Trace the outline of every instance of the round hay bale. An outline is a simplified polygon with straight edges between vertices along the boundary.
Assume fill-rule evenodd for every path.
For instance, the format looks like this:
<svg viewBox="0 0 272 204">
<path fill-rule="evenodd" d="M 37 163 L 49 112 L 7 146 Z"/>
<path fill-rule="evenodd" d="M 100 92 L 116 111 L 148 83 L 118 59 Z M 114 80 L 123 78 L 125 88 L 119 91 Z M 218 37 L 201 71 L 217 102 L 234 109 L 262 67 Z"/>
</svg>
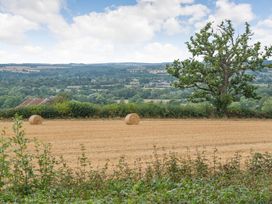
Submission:
<svg viewBox="0 0 272 204">
<path fill-rule="evenodd" d="M 38 115 L 32 115 L 29 119 L 29 123 L 32 125 L 38 125 L 42 124 L 43 120 L 44 119 L 40 116 Z"/>
<path fill-rule="evenodd" d="M 135 113 L 130 113 L 132 114 L 128 114 L 125 118 L 125 123 L 128 125 L 138 125 L 140 121 L 140 119 L 139 115 Z"/>
</svg>

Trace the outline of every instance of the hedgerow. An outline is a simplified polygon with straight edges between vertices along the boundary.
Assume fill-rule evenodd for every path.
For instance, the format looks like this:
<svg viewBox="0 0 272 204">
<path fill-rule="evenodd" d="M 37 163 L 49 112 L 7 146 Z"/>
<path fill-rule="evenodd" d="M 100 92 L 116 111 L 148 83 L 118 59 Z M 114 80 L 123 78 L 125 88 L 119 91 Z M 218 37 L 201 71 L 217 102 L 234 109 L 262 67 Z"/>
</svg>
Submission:
<svg viewBox="0 0 272 204">
<path fill-rule="evenodd" d="M 36 114 L 40 115 L 45 118 L 117 118 L 124 117 L 128 114 L 133 112 L 137 113 L 144 118 L 206 118 L 219 117 L 214 107 L 208 103 L 201 103 L 173 104 L 169 103 L 165 104 L 161 103 L 119 103 L 102 105 L 83 102 L 71 101 L 62 103 L 47 105 L 42 105 L 0 110 L 0 118 L 4 118 L 9 119 L 13 117 L 17 114 L 21 115 L 24 118 L 29 118 L 31 115 Z M 260 101 L 241 100 L 241 102 L 233 102 L 228 108 L 227 117 L 246 118 L 272 118 L 272 98 L 267 98 Z"/>
<path fill-rule="evenodd" d="M 181 104 L 176 105 L 168 104 L 161 104 L 149 103 L 135 104 L 131 103 L 127 104 L 114 104 L 100 105 L 88 103 L 76 102 L 68 102 L 60 104 L 48 105 L 31 106 L 12 109 L 0 110 L 0 118 L 11 118 L 18 114 L 22 116 L 23 118 L 27 118 L 34 114 L 38 114 L 45 118 L 110 118 L 123 117 L 130 113 L 134 112 L 138 113 L 141 117 L 148 118 L 178 118 L 201 117 L 210 117 L 213 113 L 214 110 L 212 106 L 208 104 Z"/>
</svg>

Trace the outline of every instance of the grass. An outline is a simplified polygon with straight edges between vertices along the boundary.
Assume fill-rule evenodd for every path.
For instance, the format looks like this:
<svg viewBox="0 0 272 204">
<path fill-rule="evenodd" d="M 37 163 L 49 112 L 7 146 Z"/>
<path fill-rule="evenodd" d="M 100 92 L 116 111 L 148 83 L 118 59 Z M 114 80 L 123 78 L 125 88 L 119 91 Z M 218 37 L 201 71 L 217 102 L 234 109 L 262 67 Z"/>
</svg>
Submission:
<svg viewBox="0 0 272 204">
<path fill-rule="evenodd" d="M 70 168 L 62 157 L 55 157 L 51 152 L 51 145 L 27 139 L 22 128 L 22 121 L 18 117 L 14 119 L 13 131 L 15 135 L 8 137 L 4 130 L 1 135 L 0 150 L 0 203 L 7 203 L 185 203 L 272 203 L 272 153 L 254 153 L 244 161 L 238 153 L 231 159 L 223 163 L 220 159 L 216 149 L 212 160 L 206 159 L 205 152 L 197 152 L 192 158 L 191 154 L 179 155 L 172 153 L 159 156 L 155 147 L 152 161 L 145 163 L 137 160 L 133 166 L 128 165 L 124 157 L 120 158 L 119 162 L 112 171 L 106 163 L 103 168 L 96 169 L 91 164 L 85 153 L 84 145 L 81 146 L 82 152 L 78 159 L 78 167 Z M 35 151 L 30 151 L 29 147 L 35 145 Z"/>
</svg>

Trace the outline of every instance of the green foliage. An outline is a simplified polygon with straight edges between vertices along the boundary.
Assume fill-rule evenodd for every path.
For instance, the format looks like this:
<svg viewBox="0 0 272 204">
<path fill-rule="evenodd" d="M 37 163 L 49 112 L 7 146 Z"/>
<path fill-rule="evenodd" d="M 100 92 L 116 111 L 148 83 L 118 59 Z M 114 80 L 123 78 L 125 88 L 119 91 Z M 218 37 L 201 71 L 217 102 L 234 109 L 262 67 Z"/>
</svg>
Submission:
<svg viewBox="0 0 272 204">
<path fill-rule="evenodd" d="M 72 102 L 68 104 L 69 112 L 68 112 L 70 117 L 77 118 L 81 118 L 94 117 L 96 114 L 97 109 L 95 105 L 88 103 Z"/>
<path fill-rule="evenodd" d="M 231 117 L 251 118 L 272 118 L 272 111 L 271 109 L 272 105 L 271 101 L 271 97 L 267 97 L 269 98 L 263 98 L 260 100 L 255 100 L 242 98 L 240 102 L 234 102 L 229 106 L 228 107 L 228 116 Z"/>
<path fill-rule="evenodd" d="M 272 98 L 271 97 L 267 99 L 263 104 L 262 109 L 261 107 L 262 112 L 267 113 L 265 114 L 271 115 L 272 113 Z"/>
<path fill-rule="evenodd" d="M 227 112 L 227 108 L 233 101 L 239 101 L 241 97 L 250 98 L 257 98 L 256 88 L 252 83 L 255 77 L 251 71 L 259 71 L 268 66 L 263 63 L 272 55 L 272 47 L 265 47 L 263 53 L 262 51 L 261 44 L 258 42 L 250 46 L 250 41 L 253 34 L 248 23 L 245 24 L 245 31 L 242 35 L 235 36 L 235 31 L 230 20 L 228 20 L 223 22 L 219 25 L 217 30 L 214 29 L 212 23 L 208 23 L 204 28 L 187 42 L 188 49 L 192 54 L 192 58 L 182 61 L 177 60 L 172 64 L 167 66 L 168 73 L 175 77 L 177 81 L 173 83 L 175 87 L 184 89 L 187 88 L 193 88 L 194 90 L 190 100 L 203 101 L 209 101 L 215 106 L 219 115 L 226 114 Z"/>
<path fill-rule="evenodd" d="M 51 105 L 31 106 L 13 109 L 0 110 L 0 118 L 11 118 L 18 114 L 24 118 L 28 118 L 32 115 L 36 114 L 40 115 L 45 118 L 110 118 L 123 117 L 130 113 L 134 112 L 138 113 L 141 117 L 148 118 L 179 118 L 202 117 L 209 117 L 213 115 L 214 109 L 212 106 L 207 103 L 202 103 L 196 104 L 192 103 L 184 104 L 168 104 L 146 103 L 132 103 L 124 104 L 126 103 L 115 104 L 99 105 L 95 104 L 78 102 L 72 101 L 73 102 L 68 102 Z"/>
<path fill-rule="evenodd" d="M 259 101 L 251 99 L 241 98 L 241 101 L 239 102 L 234 102 L 229 106 L 228 107 L 228 116 L 237 117 L 243 117 L 247 118 L 262 117 L 271 117 L 271 114 L 264 114 L 264 112 L 260 109 L 264 106 Z"/>
<path fill-rule="evenodd" d="M 197 151 L 195 157 L 189 152 L 184 155 L 160 152 L 157 148 L 154 148 L 153 158 L 145 163 L 139 160 L 135 161 L 134 165 L 129 165 L 124 157 L 109 171 L 107 162 L 104 167 L 95 169 L 86 155 L 84 146 L 81 144 L 81 154 L 78 158 L 78 167 L 70 168 L 62 157 L 56 157 L 51 152 L 51 146 L 35 140 L 27 139 L 23 130 L 21 118 L 16 116 L 13 127 L 14 136 L 7 136 L 4 130 L 1 135 L 0 146 L 0 203 L 7 203 L 231 203 L 272 203 L 272 191 L 271 187 L 272 177 L 272 153 L 254 153 L 243 162 L 241 157 L 237 152 L 229 161 L 223 162 L 219 159 L 218 153 L 215 149 L 212 163 L 206 157 L 206 153 Z"/>
<path fill-rule="evenodd" d="M 71 97 L 68 93 L 62 92 L 64 93 L 59 93 L 58 95 L 54 97 L 52 103 L 56 104 L 61 103 L 63 103 L 68 101 L 72 98 Z"/>
<path fill-rule="evenodd" d="M 132 97 L 129 101 L 129 102 L 134 103 L 143 103 L 144 101 L 145 100 L 138 95 L 136 95 Z"/>
<path fill-rule="evenodd" d="M 0 107 L 5 108 L 11 108 L 16 106 L 20 104 L 20 103 L 23 99 L 22 97 L 14 95 L 12 96 L 6 96 L 1 95 L 0 98 Z"/>
<path fill-rule="evenodd" d="M 128 100 L 135 97 L 146 99 L 172 99 L 185 98 L 184 95 L 189 95 L 185 92 L 169 87 L 160 87 L 171 82 L 171 76 L 164 74 L 155 74 L 151 72 L 154 70 L 164 71 L 165 64 L 134 64 L 123 64 L 86 65 L 82 64 L 78 65 L 69 64 L 65 65 L 49 65 L 41 69 L 40 64 L 22 65 L 15 66 L 28 66 L 40 72 L 20 73 L 16 73 L 5 71 L 0 73 L 0 108 L 14 108 L 27 98 L 47 98 L 56 96 L 52 103 L 61 103 L 67 101 L 67 99 L 100 104 L 109 104 L 123 99 Z M 136 80 L 140 82 L 139 86 L 130 85 Z M 12 66 L 10 65 L 0 65 L 1 66 Z M 136 71 L 133 68 L 135 65 Z"/>
<path fill-rule="evenodd" d="M 217 117 L 215 107 L 208 103 L 188 103 L 184 104 L 176 103 L 169 103 L 165 104 L 161 103 L 130 103 L 126 104 L 124 103 L 116 104 L 118 103 L 101 105 L 71 101 L 72 102 L 67 102 L 49 105 L 31 106 L 13 109 L 0 110 L 0 118 L 10 119 L 17 114 L 22 116 L 24 118 L 28 118 L 32 115 L 37 114 L 45 118 L 111 118 L 117 118 L 124 117 L 128 114 L 134 112 L 139 114 L 143 118 L 208 118 Z M 242 98 L 240 102 L 232 102 L 227 108 L 227 116 L 239 118 L 272 118 L 271 102 L 271 98 L 268 97 L 261 100 L 257 100 Z"/>
</svg>

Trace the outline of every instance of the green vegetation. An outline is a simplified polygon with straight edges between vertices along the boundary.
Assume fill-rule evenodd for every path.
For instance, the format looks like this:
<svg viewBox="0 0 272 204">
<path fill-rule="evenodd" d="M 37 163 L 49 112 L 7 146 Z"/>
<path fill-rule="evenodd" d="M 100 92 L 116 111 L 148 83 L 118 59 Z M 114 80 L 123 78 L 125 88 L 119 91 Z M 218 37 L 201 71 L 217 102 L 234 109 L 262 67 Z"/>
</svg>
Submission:
<svg viewBox="0 0 272 204">
<path fill-rule="evenodd" d="M 150 118 L 175 118 L 198 117 L 209 117 L 213 112 L 213 108 L 211 105 L 203 103 L 204 104 L 168 104 L 146 103 L 132 103 L 124 104 L 126 103 L 115 104 L 101 105 L 89 103 L 79 102 L 67 102 L 49 105 L 32 106 L 14 109 L 8 109 L 0 111 L 0 118 L 11 118 L 18 114 L 24 117 L 22 118 L 27 118 L 34 114 L 38 114 L 45 118 L 111 118 L 124 117 L 128 114 L 134 112 L 138 113 L 141 117 Z"/>
<path fill-rule="evenodd" d="M 252 84 L 256 76 L 252 72 L 263 70 L 266 67 L 268 67 L 265 63 L 268 58 L 272 56 L 272 46 L 262 48 L 260 41 L 250 46 L 250 41 L 253 34 L 248 23 L 243 34 L 236 36 L 235 31 L 232 25 L 231 21 L 224 21 L 218 27 L 218 29 L 214 29 L 212 23 L 208 23 L 200 32 L 195 34 L 195 37 L 191 37 L 190 42 L 187 42 L 188 50 L 192 54 L 192 58 L 182 61 L 177 60 L 171 65 L 167 67 L 168 73 L 174 76 L 177 80 L 174 84 L 174 86 L 182 89 L 189 88 L 193 89 L 191 97 L 192 100 L 203 101 L 208 101 L 216 107 L 218 114 L 226 115 L 228 106 L 233 102 L 238 101 L 243 97 L 248 98 L 258 98 L 256 91 L 257 87 Z"/>
<path fill-rule="evenodd" d="M 205 152 L 196 152 L 195 157 L 189 152 L 185 155 L 178 155 L 174 153 L 164 154 L 159 154 L 158 150 L 154 147 L 154 155 L 152 160 L 146 163 L 137 160 L 134 165 L 129 165 L 123 157 L 111 171 L 108 167 L 108 163 L 102 168 L 93 168 L 85 153 L 84 146 L 81 146 L 82 153 L 78 160 L 78 167 L 70 168 L 64 159 L 52 155 L 50 145 L 44 144 L 36 140 L 30 140 L 25 137 L 20 118 L 16 118 L 13 125 L 14 135 L 8 138 L 3 130 L 0 139 L 0 203 L 7 203 L 268 203 L 272 203 L 272 154 L 254 153 L 243 162 L 241 156 L 237 153 L 233 158 L 226 162 L 221 161 L 216 150 L 210 161 L 206 157 Z"/>
<path fill-rule="evenodd" d="M 16 65 L 0 65 L 0 109 L 13 108 L 29 97 L 38 97 L 45 98 L 60 95 L 65 92 L 69 99 L 84 102 L 100 104 L 108 104 L 123 101 L 140 102 L 150 100 L 154 100 L 173 101 L 181 103 L 188 103 L 187 98 L 191 95 L 192 89 L 185 90 L 177 89 L 169 85 L 174 81 L 174 77 L 170 76 L 165 69 L 165 64 L 139 64 L 135 63 L 127 64 L 118 63 L 120 64 L 88 65 L 80 64 L 58 65 L 42 65 L 38 64 Z M 258 96 L 263 97 L 272 96 L 271 86 L 272 78 L 272 69 L 265 69 L 261 72 L 253 73 L 256 77 L 254 83 L 258 88 Z M 10 67 L 16 66 L 27 66 L 37 72 L 23 73 L 9 72 Z M 2 66 L 7 67 L 6 71 L 1 71 Z"/>
<path fill-rule="evenodd" d="M 189 92 L 173 89 L 170 85 L 172 78 L 165 72 L 165 64 L 121 64 L 76 65 L 50 65 L 45 66 L 37 65 L 0 65 L 0 108 L 12 108 L 17 106 L 28 97 L 39 97 L 44 98 L 58 95 L 59 94 L 66 93 L 72 100 L 76 100 L 82 102 L 88 102 L 100 104 L 106 104 L 116 102 L 122 100 L 142 100 L 144 99 L 179 100 L 185 99 Z M 23 73 L 8 72 L 14 67 L 27 66 L 38 72 Z M 1 66 L 8 68 L 1 72 Z"/>
<path fill-rule="evenodd" d="M 70 118 L 117 118 L 124 117 L 128 114 L 133 112 L 137 113 L 144 118 L 213 118 L 218 116 L 216 110 L 210 103 L 188 103 L 184 104 L 176 103 L 128 103 L 110 104 L 102 105 L 83 102 L 69 101 L 49 105 L 31 106 L 12 109 L 4 109 L 0 110 L 0 118 L 10 119 L 17 114 L 21 115 L 24 118 L 28 118 L 34 114 L 38 114 L 45 118 L 51 119 L 56 118 L 61 118 L 65 119 Z M 230 105 L 227 110 L 227 116 L 237 118 L 272 118 L 272 100 L 271 96 L 258 101 L 251 99 L 242 98 L 240 102 L 235 102 Z M 57 99 L 61 101 L 61 98 Z"/>
</svg>

